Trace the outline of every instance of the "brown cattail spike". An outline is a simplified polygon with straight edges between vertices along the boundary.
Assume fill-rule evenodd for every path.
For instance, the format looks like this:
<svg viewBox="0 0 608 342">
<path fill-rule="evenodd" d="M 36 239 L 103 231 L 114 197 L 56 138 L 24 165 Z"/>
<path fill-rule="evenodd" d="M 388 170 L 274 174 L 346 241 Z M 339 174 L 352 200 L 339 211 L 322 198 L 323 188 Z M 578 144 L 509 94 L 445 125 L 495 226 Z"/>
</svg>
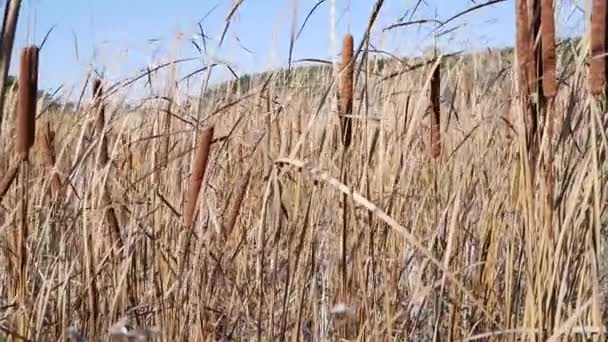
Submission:
<svg viewBox="0 0 608 342">
<path fill-rule="evenodd" d="M 440 121 L 440 93 L 441 81 L 440 64 L 438 64 L 434 70 L 432 75 L 430 87 L 431 95 L 430 93 L 432 111 L 431 120 L 431 151 L 433 158 L 437 158 L 441 154 Z"/>
<path fill-rule="evenodd" d="M 40 138 L 40 149 L 42 156 L 42 161 L 47 167 L 51 169 L 51 187 L 52 191 L 55 196 L 59 194 L 62 188 L 62 182 L 59 176 L 53 169 L 55 166 L 56 161 L 56 157 L 54 145 L 54 139 L 55 135 L 50 127 L 50 123 L 47 122 L 47 124 L 43 126 L 42 131 Z"/>
<path fill-rule="evenodd" d="M 38 47 L 33 46 L 26 48 L 22 51 L 20 67 L 17 114 L 16 115 L 16 130 L 17 134 L 16 143 L 16 151 L 21 160 L 27 160 L 29 156 L 29 149 L 33 146 L 35 138 L 35 125 L 38 85 L 37 87 L 38 75 Z"/>
<path fill-rule="evenodd" d="M 530 66 L 534 59 L 532 49 L 529 15 L 527 0 L 516 0 L 516 22 L 517 38 L 516 45 L 518 62 L 519 91 L 523 102 L 526 106 L 529 100 L 530 88 L 529 86 L 531 81 L 529 72 Z"/>
<path fill-rule="evenodd" d="M 93 82 L 93 98 L 98 111 L 97 116 L 95 127 L 97 134 L 100 134 L 99 147 L 98 164 L 101 168 L 106 166 L 109 160 L 109 157 L 107 145 L 107 139 L 104 133 L 105 123 L 105 105 L 103 102 L 103 90 L 102 83 L 100 79 L 95 79 Z"/>
<path fill-rule="evenodd" d="M 226 222 L 224 226 L 224 237 L 228 238 L 232 231 L 235 225 L 239 215 L 246 192 L 251 178 L 251 173 L 252 172 L 248 171 L 243 178 L 236 188 L 237 194 L 235 198 L 233 206 L 230 211 Z"/>
<path fill-rule="evenodd" d="M 352 34 L 347 34 L 344 38 L 343 44 L 339 86 L 339 110 L 341 127 L 342 141 L 346 149 L 350 146 L 352 139 L 352 118 L 346 116 L 352 115 L 353 107 L 353 85 L 354 63 L 353 57 L 354 47 L 354 40 Z"/>
<path fill-rule="evenodd" d="M 605 55 L 606 51 L 606 26 L 608 22 L 607 14 L 606 13 L 608 9 L 607 0 L 593 0 L 591 15 L 591 58 L 589 72 L 589 84 L 590 92 L 594 95 L 599 95 L 603 93 L 606 81 L 606 59 Z"/>
<path fill-rule="evenodd" d="M 541 26 L 540 7 L 540 0 L 528 0 L 529 17 L 530 43 L 531 62 L 528 66 L 529 80 L 531 83 L 530 87 L 532 92 L 537 93 L 542 82 L 542 69 L 539 68 L 539 65 L 542 61 L 542 52 L 540 49 L 539 38 Z"/>
<path fill-rule="evenodd" d="M 196 210 L 197 202 L 203 179 L 206 171 L 210 149 L 215 128 L 211 127 L 202 132 L 199 142 L 198 150 L 196 160 L 192 172 L 187 200 L 184 215 L 184 224 L 187 226 L 191 226 L 194 221 L 194 215 Z"/>
<path fill-rule="evenodd" d="M 556 69 L 556 55 L 555 32 L 554 5 L 554 0 L 542 0 L 541 7 L 541 23 L 542 45 L 543 84 L 543 90 L 545 97 L 551 98 L 555 96 L 557 92 Z"/>
</svg>

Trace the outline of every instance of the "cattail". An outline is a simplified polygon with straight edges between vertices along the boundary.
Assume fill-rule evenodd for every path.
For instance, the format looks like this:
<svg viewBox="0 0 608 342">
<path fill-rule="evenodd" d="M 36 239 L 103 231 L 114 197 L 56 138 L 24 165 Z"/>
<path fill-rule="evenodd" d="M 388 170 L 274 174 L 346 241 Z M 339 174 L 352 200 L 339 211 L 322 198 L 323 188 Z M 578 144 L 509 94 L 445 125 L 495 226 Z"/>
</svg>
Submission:
<svg viewBox="0 0 608 342">
<path fill-rule="evenodd" d="M 354 63 L 353 57 L 354 45 L 353 35 L 347 34 L 344 39 L 343 44 L 341 70 L 340 69 L 339 92 L 339 109 L 341 128 L 342 142 L 347 149 L 350 145 L 352 140 L 352 118 L 346 116 L 352 115 L 353 107 L 353 85 Z"/>
<path fill-rule="evenodd" d="M 542 0 L 541 7 L 541 18 L 542 50 L 543 80 L 543 90 L 545 97 L 551 98 L 555 96 L 557 92 L 556 69 L 556 56 L 555 33 L 555 25 L 553 0 Z"/>
<path fill-rule="evenodd" d="M 531 57 L 530 62 L 528 65 L 528 71 L 531 91 L 537 94 L 541 82 L 539 82 L 542 78 L 542 69 L 539 68 L 539 65 L 542 61 L 542 51 L 539 50 L 540 45 L 538 43 L 541 25 L 541 15 L 540 11 L 541 5 L 540 0 L 528 0 L 529 19 L 530 41 L 529 39 Z"/>
<path fill-rule="evenodd" d="M 229 213 L 228 218 L 224 227 L 225 235 L 226 239 L 231 233 L 235 225 L 241 209 L 243 200 L 245 196 L 250 180 L 251 176 L 251 172 L 249 170 L 245 175 L 241 182 L 237 185 L 237 189 L 238 193 L 234 201 L 233 207 Z"/>
<path fill-rule="evenodd" d="M 40 142 L 40 146 L 43 162 L 47 167 L 51 169 L 52 174 L 51 179 L 51 188 L 54 195 L 59 194 L 62 188 L 62 182 L 57 173 L 52 170 L 55 166 L 56 160 L 54 144 L 54 139 L 55 135 L 50 127 L 50 123 L 47 122 L 47 124 L 43 126 Z"/>
<path fill-rule="evenodd" d="M 102 83 L 100 79 L 94 79 L 92 88 L 94 103 L 98 111 L 95 128 L 97 133 L 101 136 L 99 137 L 98 158 L 98 166 L 100 169 L 105 167 L 109 161 L 107 142 L 104 131 L 105 125 L 105 106 L 102 99 L 103 91 Z M 119 222 L 117 216 L 116 211 L 112 206 L 112 199 L 106 184 L 103 186 L 101 197 L 102 204 L 107 208 L 104 211 L 104 218 L 112 239 L 112 243 L 120 249 L 124 245 L 120 231 Z"/>
<path fill-rule="evenodd" d="M 608 18 L 606 13 L 608 9 L 607 0 L 593 0 L 591 16 L 591 58 L 589 70 L 589 82 L 590 92 L 594 95 L 600 95 L 604 90 L 606 79 L 606 59 L 605 55 L 606 51 L 606 27 Z"/>
<path fill-rule="evenodd" d="M 516 32 L 517 39 L 516 44 L 518 64 L 519 90 L 522 102 L 526 106 L 529 100 L 531 76 L 529 72 L 530 66 L 534 59 L 533 55 L 531 37 L 529 15 L 527 3 L 527 0 L 516 0 Z"/>
<path fill-rule="evenodd" d="M 100 79 L 95 79 L 93 82 L 93 98 L 98 111 L 97 116 L 95 128 L 98 134 L 100 134 L 99 146 L 98 165 L 101 167 L 105 167 L 109 160 L 107 145 L 107 140 L 104 133 L 105 121 L 105 106 L 103 102 L 103 90 L 102 83 Z"/>
<path fill-rule="evenodd" d="M 34 46 L 23 49 L 21 57 L 17 106 L 16 123 L 16 150 L 19 157 L 22 161 L 27 161 L 29 157 L 29 152 L 34 143 L 35 137 L 35 122 L 37 101 L 38 61 L 38 47 Z"/>
<path fill-rule="evenodd" d="M 438 64 L 434 70 L 432 75 L 430 87 L 431 92 L 430 97 L 432 110 L 431 117 L 431 151 L 433 158 L 437 158 L 441 154 L 440 127 L 440 93 L 441 81 L 440 64 Z"/>
<path fill-rule="evenodd" d="M 202 132 L 199 142 L 198 151 L 196 159 L 191 176 L 189 190 L 184 215 L 184 224 L 187 226 L 191 226 L 194 221 L 194 216 L 197 204 L 197 202 L 203 179 L 206 171 L 210 149 L 213 137 L 214 130 L 213 126 Z"/>
<path fill-rule="evenodd" d="M 4 178 L 0 179 L 0 201 L 2 200 L 4 196 L 8 191 L 11 186 L 15 180 L 18 174 L 19 168 L 19 163 L 15 163 L 12 167 L 10 167 L 8 171 L 4 176 Z"/>
</svg>

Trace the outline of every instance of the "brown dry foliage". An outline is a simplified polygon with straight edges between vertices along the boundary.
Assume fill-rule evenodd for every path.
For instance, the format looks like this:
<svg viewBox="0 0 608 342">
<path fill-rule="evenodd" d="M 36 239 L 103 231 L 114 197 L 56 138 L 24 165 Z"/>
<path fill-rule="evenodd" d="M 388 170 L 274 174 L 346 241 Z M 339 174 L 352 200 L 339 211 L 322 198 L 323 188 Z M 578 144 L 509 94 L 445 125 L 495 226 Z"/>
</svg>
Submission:
<svg viewBox="0 0 608 342">
<path fill-rule="evenodd" d="M 38 47 L 33 46 L 23 49 L 21 56 L 19 83 L 16 120 L 16 151 L 21 160 L 27 160 L 29 157 L 29 152 L 34 143 L 35 137 L 35 122 L 37 101 L 38 57 Z"/>
<path fill-rule="evenodd" d="M 214 127 L 213 126 L 202 131 L 199 142 L 197 155 L 190 180 L 190 183 L 186 205 L 184 212 L 184 224 L 190 227 L 193 223 L 199 194 L 208 163 L 208 159 L 214 131 Z"/>
<path fill-rule="evenodd" d="M 349 147 L 352 140 L 352 118 L 345 116 L 347 115 L 351 115 L 353 110 L 353 85 L 354 63 L 353 59 L 354 49 L 354 40 L 352 34 L 346 34 L 343 41 L 342 58 L 339 87 L 339 112 L 340 116 L 342 141 L 345 147 Z"/>
<path fill-rule="evenodd" d="M 591 58 L 589 70 L 589 87 L 592 94 L 597 95 L 601 94 L 604 90 L 606 79 L 606 57 L 604 56 L 606 49 L 606 29 L 607 17 L 606 12 L 608 9 L 607 0 L 594 0 L 592 5 L 591 20 Z"/>
</svg>

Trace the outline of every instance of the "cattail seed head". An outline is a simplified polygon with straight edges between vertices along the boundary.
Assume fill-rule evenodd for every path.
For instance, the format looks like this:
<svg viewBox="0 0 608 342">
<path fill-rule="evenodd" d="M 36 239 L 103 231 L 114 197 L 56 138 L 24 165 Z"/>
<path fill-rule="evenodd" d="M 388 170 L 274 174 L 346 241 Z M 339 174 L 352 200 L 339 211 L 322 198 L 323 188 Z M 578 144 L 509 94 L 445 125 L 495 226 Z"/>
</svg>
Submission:
<svg viewBox="0 0 608 342">
<path fill-rule="evenodd" d="M 352 118 L 346 116 L 352 114 L 353 108 L 353 86 L 354 62 L 353 58 L 354 50 L 354 40 L 352 34 L 346 34 L 343 43 L 341 68 L 340 72 L 338 101 L 341 126 L 342 141 L 345 147 L 349 147 L 352 140 Z"/>
<path fill-rule="evenodd" d="M 214 127 L 213 126 L 203 131 L 200 137 L 197 154 L 195 162 L 190 180 L 190 184 L 184 214 L 184 224 L 190 227 L 193 223 L 199 194 L 204 176 L 206 171 L 210 149 L 212 143 L 214 131 Z"/>
<path fill-rule="evenodd" d="M 606 59 L 605 55 L 606 51 L 606 27 L 608 23 L 607 9 L 608 10 L 607 0 L 593 0 L 591 15 L 591 43 L 589 75 L 589 84 L 590 92 L 594 95 L 600 95 L 604 90 L 606 79 Z"/>
<path fill-rule="evenodd" d="M 516 44 L 518 63 L 519 92 L 522 99 L 522 103 L 527 104 L 529 100 L 530 92 L 531 73 L 529 71 L 534 60 L 532 45 L 529 15 L 527 0 L 516 0 Z"/>
<path fill-rule="evenodd" d="M 21 56 L 18 95 L 16 121 L 16 150 L 20 159 L 26 161 L 29 157 L 29 152 L 35 141 L 35 126 L 37 99 L 38 83 L 38 47 L 34 46 L 23 49 Z"/>
<path fill-rule="evenodd" d="M 100 100 L 103 94 L 102 81 L 99 79 L 94 79 L 92 85 L 92 91 L 94 100 Z"/>
<path fill-rule="evenodd" d="M 98 112 L 95 125 L 96 134 L 100 134 L 98 162 L 99 166 L 104 167 L 109 161 L 109 156 L 107 144 L 107 140 L 105 136 L 104 130 L 105 126 L 105 105 L 103 102 L 103 92 L 102 81 L 99 79 L 94 79 L 92 87 L 93 95 L 93 99 Z"/>
<path fill-rule="evenodd" d="M 40 150 L 42 158 L 42 162 L 51 170 L 51 188 L 54 195 L 59 195 L 63 187 L 62 182 L 59 176 L 53 169 L 55 167 L 56 159 L 55 147 L 54 146 L 55 135 L 50 126 L 48 121 L 47 124 L 42 126 L 42 131 L 39 138 L 40 146 Z"/>
<path fill-rule="evenodd" d="M 440 97 L 441 79 L 440 64 L 438 64 L 434 70 L 432 75 L 430 87 L 430 97 L 432 110 L 431 121 L 431 153 L 433 158 L 437 158 L 441 154 L 440 121 Z"/>
<path fill-rule="evenodd" d="M 554 2 L 553 0 L 542 0 L 541 7 L 541 23 L 542 45 L 543 82 L 543 88 L 544 96 L 549 97 L 554 97 L 557 92 L 556 67 L 556 56 L 555 33 Z"/>
<path fill-rule="evenodd" d="M 235 198 L 233 206 L 227 218 L 227 220 L 224 226 L 225 238 L 227 238 L 231 233 L 235 225 L 240 212 L 243 201 L 251 178 L 251 173 L 249 170 L 238 185 L 236 190 L 238 195 Z"/>
</svg>

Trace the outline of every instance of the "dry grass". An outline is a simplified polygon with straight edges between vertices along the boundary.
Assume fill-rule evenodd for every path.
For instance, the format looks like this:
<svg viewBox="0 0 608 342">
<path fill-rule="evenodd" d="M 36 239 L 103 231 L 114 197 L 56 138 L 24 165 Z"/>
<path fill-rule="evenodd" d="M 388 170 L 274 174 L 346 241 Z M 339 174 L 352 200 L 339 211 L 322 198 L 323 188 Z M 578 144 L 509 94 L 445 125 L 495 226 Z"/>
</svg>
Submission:
<svg viewBox="0 0 608 342">
<path fill-rule="evenodd" d="M 76 113 L 51 112 L 54 137 L 40 142 L 54 149 L 54 157 L 30 168 L 29 181 L 9 184 L 0 199 L 0 250 L 3 266 L 15 257 L 10 243 L 23 220 L 29 229 L 23 240 L 28 256 L 22 297 L 11 295 L 12 274 L 0 273 L 0 334 L 26 336 L 30 341 L 112 337 L 116 340 L 203 341 L 231 340 L 296 341 L 337 340 L 520 340 L 578 340 L 601 333 L 604 235 L 608 217 L 607 122 L 599 102 L 589 94 L 587 70 L 582 64 L 556 63 L 556 75 L 563 75 L 552 98 L 555 126 L 552 154 L 552 182 L 532 175 L 525 125 L 531 102 L 528 63 L 534 63 L 529 20 L 518 26 L 518 62 L 490 52 L 441 60 L 441 87 L 437 87 L 438 63 L 423 63 L 408 72 L 404 61 L 388 60 L 382 68 L 369 59 L 352 81 L 366 95 L 354 102 L 351 144 L 346 153 L 340 135 L 343 127 L 330 96 L 337 85 L 330 72 L 311 75 L 304 69 L 293 68 L 288 86 L 280 74 L 252 79 L 252 88 L 212 93 L 192 109 L 184 100 L 185 84 L 171 91 L 171 125 L 165 124 L 167 103 L 150 99 L 135 111 L 126 110 L 108 86 L 105 96 L 96 81 L 93 98 Z M 417 134 L 425 124 L 431 128 L 442 122 L 441 162 L 429 162 L 428 135 Z M 62 174 L 62 196 L 47 196 L 51 165 Z M 16 155 L 12 132 L 4 130 L 0 136 L 0 155 Z M 501 113 L 512 110 L 513 139 L 507 139 Z M 576 61 L 584 59 L 586 46 L 568 50 Z M 428 118 L 429 91 L 439 117 Z M 25 190 L 28 214 L 23 217 L 20 208 Z M 518 1 L 518 13 L 529 13 L 528 8 Z M 525 106 L 511 106 L 521 96 Z M 97 122 L 94 136 L 89 127 Z"/>
</svg>

